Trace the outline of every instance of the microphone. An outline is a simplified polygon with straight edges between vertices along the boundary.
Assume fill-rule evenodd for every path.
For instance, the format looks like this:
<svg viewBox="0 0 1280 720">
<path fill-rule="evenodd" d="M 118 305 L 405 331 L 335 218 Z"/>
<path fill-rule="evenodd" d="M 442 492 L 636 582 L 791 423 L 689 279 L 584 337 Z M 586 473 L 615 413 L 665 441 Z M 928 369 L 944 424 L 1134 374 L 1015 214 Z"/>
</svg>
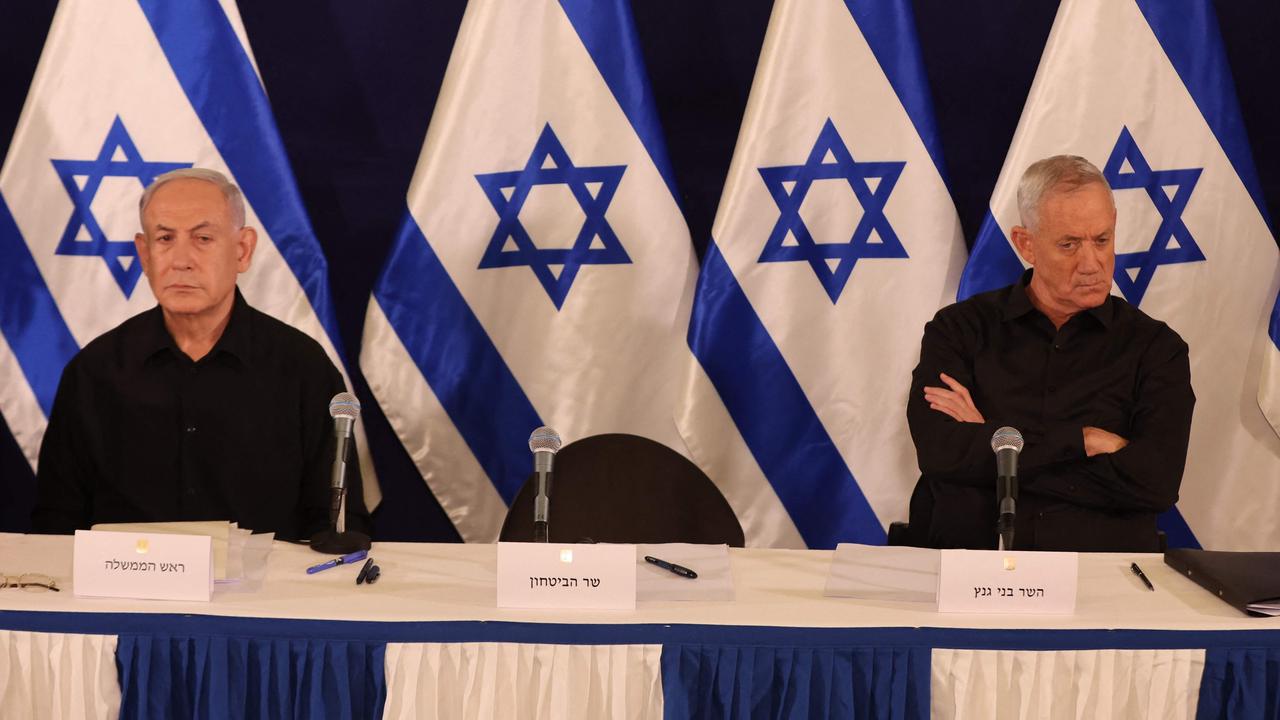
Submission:
<svg viewBox="0 0 1280 720">
<path fill-rule="evenodd" d="M 561 438 L 556 431 L 546 426 L 542 426 L 533 431 L 529 439 L 529 449 L 533 453 L 534 467 L 538 482 L 534 505 L 534 542 L 549 542 L 549 492 L 554 455 L 562 446 Z"/>
<path fill-rule="evenodd" d="M 997 529 L 1001 550 L 1011 550 L 1013 545 L 1015 510 L 1017 495 L 1017 458 L 1024 446 L 1024 438 L 1017 429 L 1006 426 L 998 429 L 992 437 L 991 446 L 997 461 L 997 490 L 998 512 Z"/>
<path fill-rule="evenodd" d="M 362 533 L 345 529 L 345 478 L 350 450 L 353 445 L 353 429 L 360 412 L 360 403 L 354 395 L 348 392 L 340 392 L 331 399 L 328 410 L 334 421 L 336 450 L 331 479 L 331 496 L 329 528 L 316 533 L 309 544 L 313 550 L 329 554 L 346 554 L 371 548 L 370 538 Z"/>
</svg>

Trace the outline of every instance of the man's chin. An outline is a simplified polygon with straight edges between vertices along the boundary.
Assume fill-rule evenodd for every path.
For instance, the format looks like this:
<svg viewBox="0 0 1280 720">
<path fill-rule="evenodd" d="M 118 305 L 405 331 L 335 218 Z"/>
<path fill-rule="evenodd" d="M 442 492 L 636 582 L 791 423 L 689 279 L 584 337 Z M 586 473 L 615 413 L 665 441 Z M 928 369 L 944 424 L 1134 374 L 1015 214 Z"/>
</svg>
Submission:
<svg viewBox="0 0 1280 720">
<path fill-rule="evenodd" d="M 158 303 L 167 314 L 174 315 L 196 315 L 206 310 L 210 307 L 207 299 L 191 292 L 166 292 L 158 299 Z"/>
<path fill-rule="evenodd" d="M 1075 295 L 1078 299 L 1078 304 L 1085 309 L 1089 309 L 1097 307 L 1103 304 L 1106 300 L 1110 293 L 1110 284 L 1099 283 L 1098 285 L 1078 288 Z"/>
</svg>

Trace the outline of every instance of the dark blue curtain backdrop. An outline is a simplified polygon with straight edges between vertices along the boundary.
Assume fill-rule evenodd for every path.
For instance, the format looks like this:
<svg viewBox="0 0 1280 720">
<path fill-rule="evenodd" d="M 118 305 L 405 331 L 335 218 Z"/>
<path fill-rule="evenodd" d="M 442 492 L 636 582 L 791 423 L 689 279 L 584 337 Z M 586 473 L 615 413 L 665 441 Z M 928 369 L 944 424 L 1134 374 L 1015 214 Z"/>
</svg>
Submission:
<svg viewBox="0 0 1280 720">
<path fill-rule="evenodd" d="M 349 357 L 357 357 L 367 299 L 402 215 L 404 200 L 465 5 L 464 0 L 276 0 L 240 3 L 240 11 L 304 199 L 329 261 L 333 296 Z M 976 232 L 1019 117 L 1056 10 L 1055 0 L 915 0 L 914 5 L 954 199 L 970 243 Z M 633 0 L 638 28 L 689 223 L 699 250 L 706 244 L 771 9 L 771 0 Z M 1271 216 L 1280 218 L 1280 106 L 1275 79 L 1280 73 L 1280 4 L 1273 0 L 1220 0 L 1216 6 Z M 378 540 L 457 540 L 457 535 L 416 472 L 364 386 L 357 368 L 352 366 L 386 500 L 375 516 Z M 0 0 L 0 156 L 7 151 L 54 9 L 54 0 Z M 7 428 L 0 425 L 0 530 L 25 530 L 34 480 Z"/>
</svg>

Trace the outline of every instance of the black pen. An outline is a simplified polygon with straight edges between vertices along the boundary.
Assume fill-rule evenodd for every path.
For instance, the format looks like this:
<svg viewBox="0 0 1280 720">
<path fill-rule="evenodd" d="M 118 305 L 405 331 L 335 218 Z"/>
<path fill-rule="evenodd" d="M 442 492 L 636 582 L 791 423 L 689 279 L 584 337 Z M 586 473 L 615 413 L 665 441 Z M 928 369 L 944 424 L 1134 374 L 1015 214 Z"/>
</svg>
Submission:
<svg viewBox="0 0 1280 720">
<path fill-rule="evenodd" d="M 374 560 L 370 557 L 360 571 L 355 581 L 357 585 L 365 583 L 369 576 L 371 570 L 374 566 Z"/>
<path fill-rule="evenodd" d="M 1149 590 L 1154 591 L 1155 588 L 1135 561 L 1131 565 L 1131 571 L 1140 578 Z"/>
<path fill-rule="evenodd" d="M 645 556 L 645 560 L 650 563 L 656 565 L 677 575 L 691 579 L 697 579 L 697 573 L 686 567 L 650 556 Z"/>
</svg>

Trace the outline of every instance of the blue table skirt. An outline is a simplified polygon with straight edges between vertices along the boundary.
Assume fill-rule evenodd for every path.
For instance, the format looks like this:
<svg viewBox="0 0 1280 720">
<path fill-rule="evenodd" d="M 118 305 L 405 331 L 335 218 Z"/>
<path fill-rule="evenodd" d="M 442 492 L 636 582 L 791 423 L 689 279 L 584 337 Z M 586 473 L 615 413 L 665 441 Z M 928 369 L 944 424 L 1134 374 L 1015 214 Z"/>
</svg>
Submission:
<svg viewBox="0 0 1280 720">
<path fill-rule="evenodd" d="M 929 717 L 930 653 L 934 647 L 1000 650 L 1049 650 L 1207 648 L 1198 709 L 1199 718 L 1280 718 L 1280 631 L 986 630 L 923 628 L 795 628 L 695 625 L 589 625 L 487 622 L 375 622 L 292 620 L 162 614 L 0 612 L 0 630 L 118 635 L 117 664 L 122 691 L 122 716 L 131 718 L 296 717 L 380 717 L 386 698 L 384 655 L 387 642 L 500 642 L 566 644 L 661 644 L 665 711 L 668 718 L 698 717 L 757 718 L 841 716 L 898 719 Z"/>
</svg>

